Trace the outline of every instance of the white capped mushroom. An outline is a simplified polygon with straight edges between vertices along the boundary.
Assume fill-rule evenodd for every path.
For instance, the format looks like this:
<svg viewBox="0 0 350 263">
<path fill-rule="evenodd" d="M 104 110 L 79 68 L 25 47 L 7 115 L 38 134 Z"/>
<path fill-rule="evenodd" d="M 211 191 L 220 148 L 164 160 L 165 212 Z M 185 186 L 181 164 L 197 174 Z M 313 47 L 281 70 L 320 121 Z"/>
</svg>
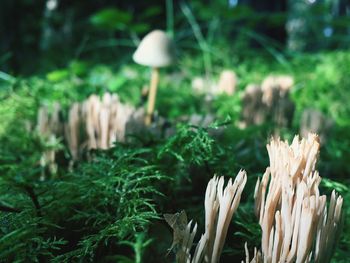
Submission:
<svg viewBox="0 0 350 263">
<path fill-rule="evenodd" d="M 148 98 L 148 103 L 145 121 L 145 124 L 148 125 L 151 123 L 152 115 L 154 110 L 157 88 L 159 80 L 159 68 L 164 67 L 169 65 L 173 62 L 174 58 L 173 43 L 171 39 L 166 35 L 166 33 L 160 30 L 154 30 L 148 34 L 143 38 L 133 56 L 133 60 L 138 64 L 151 67 L 152 69 L 151 81 L 149 93 Z"/>
</svg>

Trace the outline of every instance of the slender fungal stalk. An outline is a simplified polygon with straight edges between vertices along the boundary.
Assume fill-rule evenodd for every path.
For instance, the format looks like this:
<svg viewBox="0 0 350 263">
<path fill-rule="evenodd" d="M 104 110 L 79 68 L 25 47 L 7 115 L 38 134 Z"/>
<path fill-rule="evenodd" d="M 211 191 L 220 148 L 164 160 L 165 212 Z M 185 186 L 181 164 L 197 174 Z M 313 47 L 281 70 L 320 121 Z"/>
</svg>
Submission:
<svg viewBox="0 0 350 263">
<path fill-rule="evenodd" d="M 157 68 L 152 68 L 152 72 L 151 79 L 150 88 L 148 98 L 148 103 L 146 115 L 145 119 L 145 123 L 147 126 L 151 124 L 152 119 L 152 115 L 154 111 L 156 98 L 157 88 L 157 87 L 159 80 L 159 69 Z"/>
</svg>

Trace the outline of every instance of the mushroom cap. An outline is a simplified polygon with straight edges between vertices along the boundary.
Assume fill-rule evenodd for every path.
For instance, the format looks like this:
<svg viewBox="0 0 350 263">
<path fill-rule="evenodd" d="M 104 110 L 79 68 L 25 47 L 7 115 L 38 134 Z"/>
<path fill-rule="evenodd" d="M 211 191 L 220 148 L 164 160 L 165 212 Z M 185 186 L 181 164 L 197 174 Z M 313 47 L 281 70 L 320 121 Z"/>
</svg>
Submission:
<svg viewBox="0 0 350 263">
<path fill-rule="evenodd" d="M 137 49 L 133 55 L 133 60 L 138 64 L 157 68 L 158 67 L 163 67 L 167 66 L 173 62 L 174 58 L 174 49 L 172 40 L 168 37 L 164 31 L 158 30 L 154 30 L 145 36 L 140 43 Z"/>
</svg>

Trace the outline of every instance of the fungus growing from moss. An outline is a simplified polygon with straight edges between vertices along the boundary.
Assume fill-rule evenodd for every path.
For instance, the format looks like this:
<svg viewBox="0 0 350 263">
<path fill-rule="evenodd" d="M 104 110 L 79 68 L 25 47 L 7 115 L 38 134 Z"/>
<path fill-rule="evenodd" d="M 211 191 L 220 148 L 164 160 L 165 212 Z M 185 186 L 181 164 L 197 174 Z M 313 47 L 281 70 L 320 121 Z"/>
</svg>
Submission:
<svg viewBox="0 0 350 263">
<path fill-rule="evenodd" d="M 148 97 L 148 102 L 146 115 L 145 120 L 145 125 L 150 125 L 152 119 L 152 115 L 154 111 L 158 83 L 159 81 L 159 68 L 169 66 L 174 60 L 174 53 L 172 40 L 166 35 L 166 33 L 160 30 L 154 30 L 148 34 L 143 38 L 133 56 L 133 60 L 138 64 L 150 67 L 152 68 L 150 87 Z"/>
</svg>

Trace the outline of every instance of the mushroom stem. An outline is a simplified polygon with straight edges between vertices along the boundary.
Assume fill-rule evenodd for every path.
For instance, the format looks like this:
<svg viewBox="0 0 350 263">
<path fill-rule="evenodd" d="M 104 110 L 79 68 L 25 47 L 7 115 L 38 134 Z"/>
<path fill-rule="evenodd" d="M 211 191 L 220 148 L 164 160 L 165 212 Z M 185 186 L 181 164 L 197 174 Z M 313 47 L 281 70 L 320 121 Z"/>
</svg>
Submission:
<svg viewBox="0 0 350 263">
<path fill-rule="evenodd" d="M 146 115 L 145 119 L 145 123 L 147 126 L 151 124 L 153 111 L 154 111 L 156 96 L 157 91 L 157 87 L 159 80 L 159 69 L 154 67 L 155 68 L 152 68 L 151 80 L 149 93 L 148 98 L 147 112 Z"/>
</svg>

